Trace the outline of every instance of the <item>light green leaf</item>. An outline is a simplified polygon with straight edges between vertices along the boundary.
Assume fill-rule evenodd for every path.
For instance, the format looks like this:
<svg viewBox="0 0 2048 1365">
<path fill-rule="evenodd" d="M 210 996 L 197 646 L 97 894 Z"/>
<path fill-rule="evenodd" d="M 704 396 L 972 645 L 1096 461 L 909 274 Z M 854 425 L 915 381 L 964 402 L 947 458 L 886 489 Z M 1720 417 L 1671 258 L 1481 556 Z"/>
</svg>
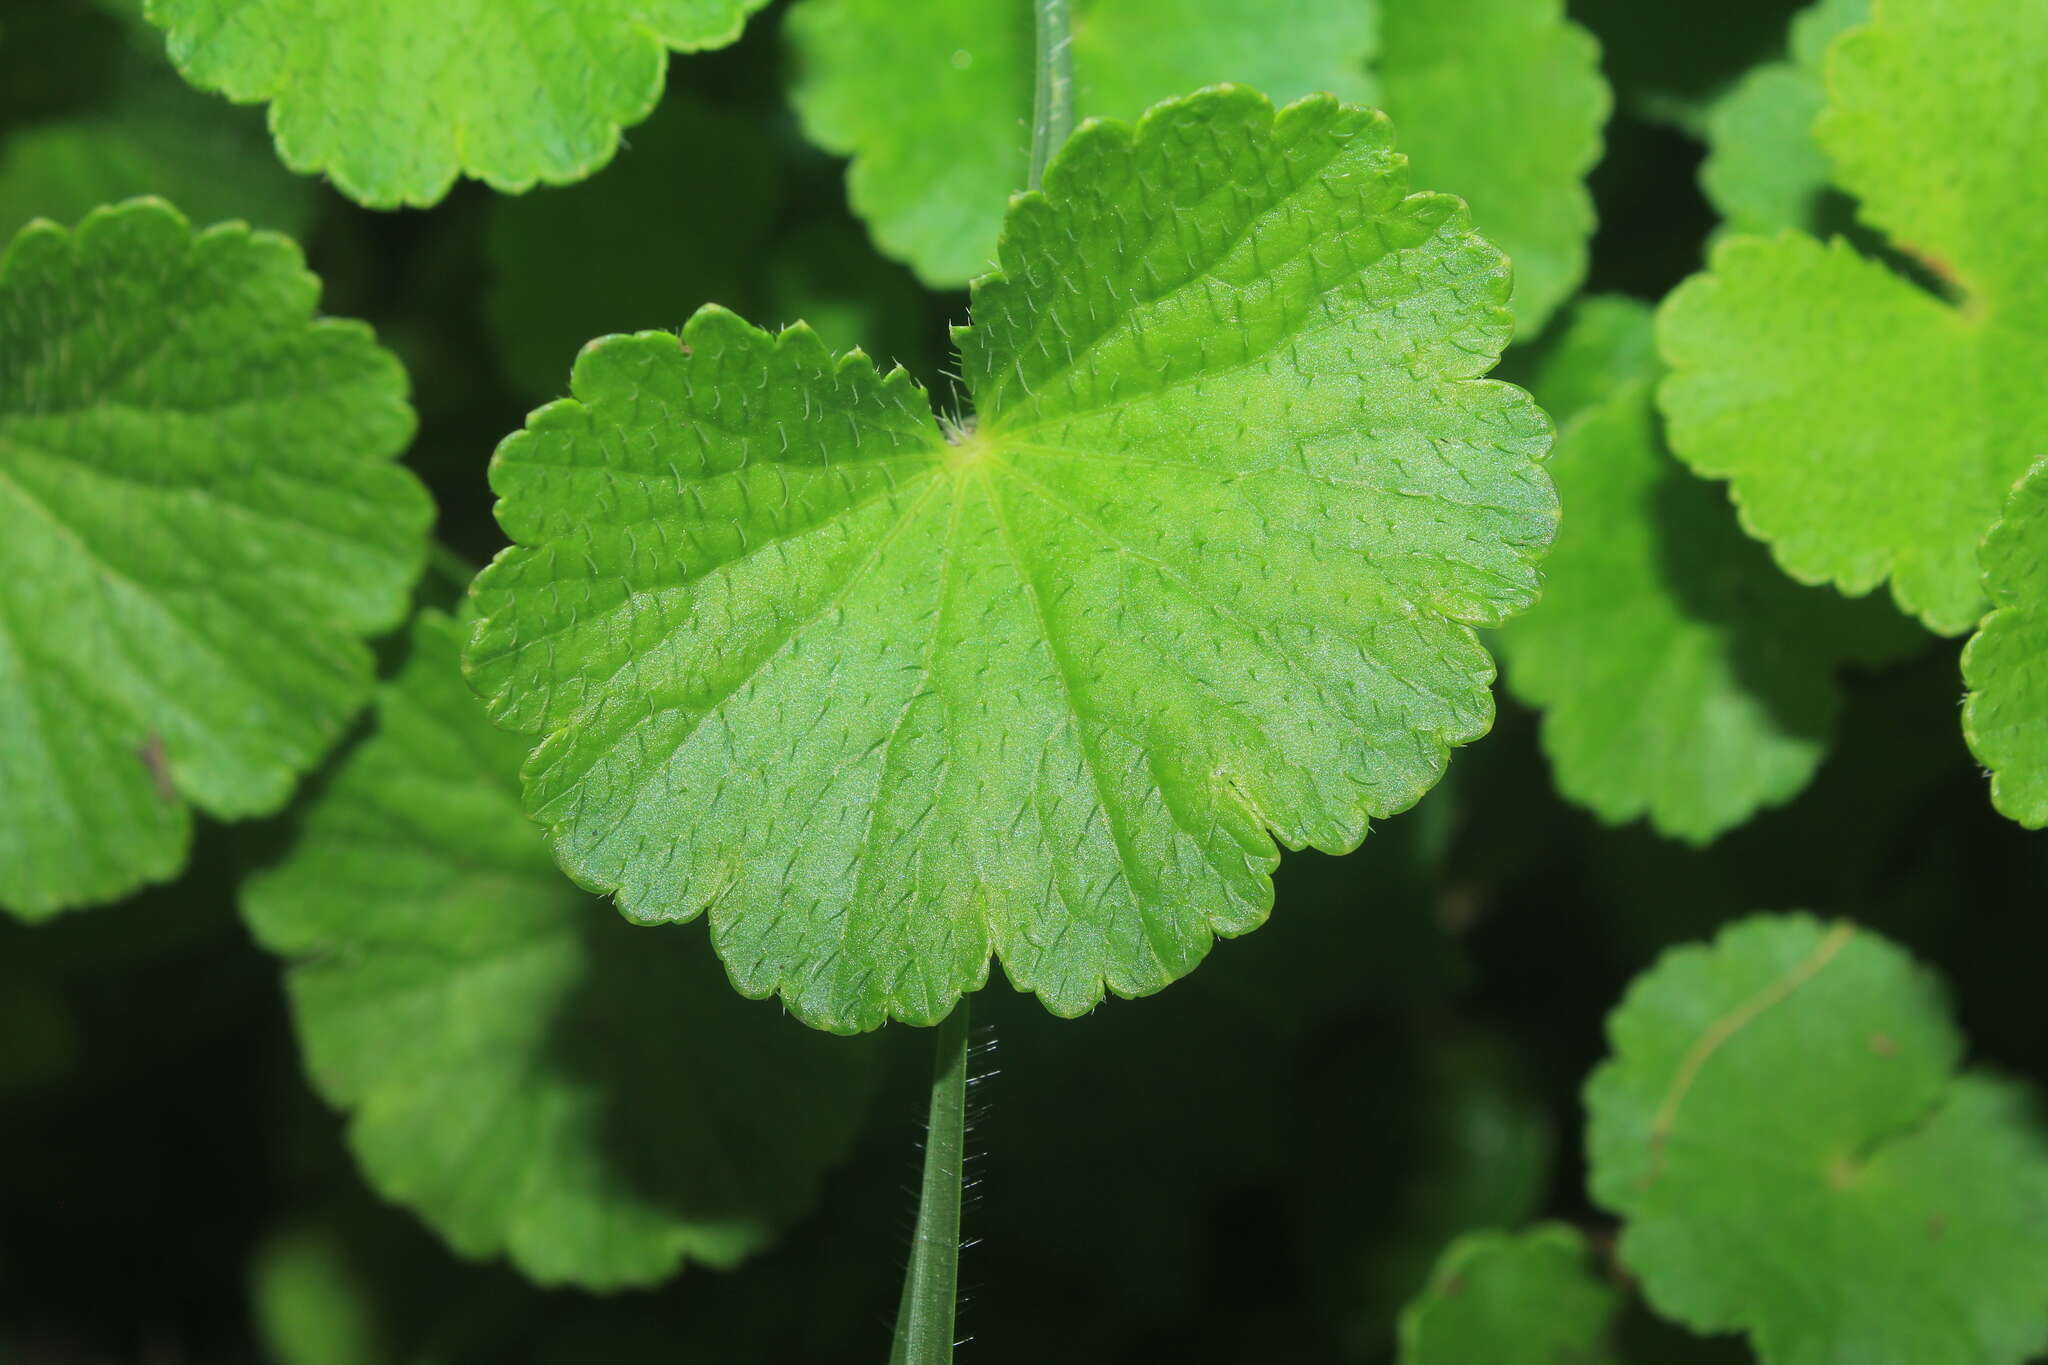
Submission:
<svg viewBox="0 0 2048 1365">
<path fill-rule="evenodd" d="M 478 581 L 482 621 L 466 661 L 499 724 L 542 738 L 525 770 L 528 809 L 549 829 L 562 866 L 642 921 L 710 916 L 714 941 L 743 993 L 778 993 L 808 1023 L 843 1031 L 941 1019 L 1000 954 L 1011 981 L 1063 1016 L 1162 987 L 1195 967 L 1215 937 L 1255 929 L 1269 910 L 1275 842 L 1341 851 L 1434 785 L 1452 747 L 1489 728 L 1491 663 L 1472 632 L 1526 605 L 1557 514 L 1540 466 L 1548 425 L 1525 393 L 1482 379 L 1508 335 L 1506 266 L 1449 196 L 1411 195 L 1384 118 L 1317 97 L 1276 113 L 1258 93 L 1230 87 L 1159 106 L 1140 125 L 1090 124 L 1010 213 L 1000 272 L 980 280 L 959 346 L 976 415 L 940 426 L 917 385 L 856 355 L 836 359 L 802 326 L 772 337 L 708 308 L 682 334 L 613 339 L 584 351 L 569 399 L 538 412 L 493 461 L 501 524 L 516 543 Z"/>
<path fill-rule="evenodd" d="M 1424 181 L 1462 193 L 1516 264 L 1518 321 L 1531 334 L 1582 274 L 1593 212 L 1580 180 L 1597 156 L 1608 100 L 1591 38 L 1564 18 L 1560 0 L 1297 0 L 1256 6 L 1231 0 L 1080 0 L 1076 7 L 1074 47 L 1078 115 L 1132 119 L 1154 102 L 1224 80 L 1250 85 L 1283 100 L 1319 91 L 1362 102 L 1383 98 Z M 792 93 L 809 136 L 828 149 L 855 158 L 849 174 L 851 199 L 886 253 L 904 260 L 933 286 L 958 286 L 991 267 L 1005 201 L 1025 184 L 1035 52 L 1028 5 L 936 0 L 909 22 L 892 0 L 804 0 L 791 11 L 788 33 L 800 68 Z M 1372 73 L 1376 22 L 1385 25 L 1377 91 Z"/>
<path fill-rule="evenodd" d="M 1421 181 L 1459 193 L 1513 262 L 1516 286 L 1512 302 L 1519 336 L 1534 336 L 1583 279 L 1596 215 L 1584 179 L 1599 158 L 1612 96 L 1600 73 L 1600 49 L 1590 34 L 1566 18 L 1563 0 L 1380 0 L 1379 96 Z"/>
<path fill-rule="evenodd" d="M 798 67 L 791 94 L 809 137 L 828 149 L 855 158 L 849 174 L 850 198 L 886 254 L 905 261 L 932 287 L 957 287 L 993 267 L 1006 203 L 1026 182 L 1035 58 L 1030 5 L 973 0 L 930 0 L 910 19 L 895 0 L 803 0 L 790 12 L 786 30 Z M 1373 48 L 1373 0 L 1285 0 L 1279 5 L 1247 6 L 1235 0 L 1077 0 L 1073 29 L 1076 116 L 1132 120 L 1158 101 L 1226 80 L 1250 85 L 1283 102 L 1321 90 L 1358 101 L 1369 96 L 1364 65 Z"/>
<path fill-rule="evenodd" d="M 373 664 L 361 638 L 397 624 L 423 560 L 430 505 L 415 478 L 391 462 L 413 431 L 403 371 L 360 324 L 313 319 L 319 287 L 290 241 L 233 224 L 197 232 L 163 202 L 141 201 L 92 213 L 74 233 L 42 221 L 23 230 L 0 257 L 0 841 L 0 903 L 30 918 L 109 898 L 177 873 L 190 840 L 188 801 L 224 820 L 276 811 L 368 696 Z"/>
<path fill-rule="evenodd" d="M 1638 379 L 1655 376 L 1660 371 L 1647 305 L 1621 295 L 1592 295 L 1577 303 L 1565 327 L 1535 354 L 1534 366 L 1527 365 L 1532 353 L 1519 355 L 1531 377 L 1530 388 L 1542 388 L 1541 403 L 1560 428 L 1592 409 L 1610 405 L 1619 389 Z"/>
<path fill-rule="evenodd" d="M 1499 634 L 1508 684 L 1518 698 L 1545 711 L 1541 738 L 1563 794 L 1616 824 L 1645 816 L 1664 835 L 1701 844 L 1804 789 L 1829 746 L 1842 700 L 1835 673 L 1843 664 L 1875 662 L 1924 637 L 1880 600 L 1853 602 L 1788 581 L 1740 530 L 1720 490 L 1691 476 L 1665 452 L 1652 404 L 1655 363 L 1646 306 L 1602 298 L 1584 305 L 1534 386 L 1550 412 L 1563 412 L 1608 386 L 1560 430 L 1552 471 L 1568 515 L 1546 572 L 1544 601 Z"/>
<path fill-rule="evenodd" d="M 1701 185 L 1729 230 L 1761 234 L 1790 226 L 1817 233 L 1828 227 L 1826 208 L 1830 187 L 1829 163 L 1811 134 L 1812 124 L 1826 102 L 1821 72 L 1824 53 L 1834 36 L 1868 19 L 1870 0 L 1821 0 L 1796 16 L 1790 28 L 1790 60 L 1757 66 L 1710 106 L 1704 123 L 1709 152 L 1701 168 Z"/>
<path fill-rule="evenodd" d="M 2048 1347 L 2048 1150 L 2026 1094 L 2010 1083 L 1955 1071 L 1963 1048 L 1936 983 L 1895 946 L 1852 925 L 1796 916 L 1754 917 L 1725 930 L 1714 943 L 1671 950 L 1637 983 L 1607 1023 L 1613 1055 L 1592 1077 L 1587 1090 L 1592 1197 L 1626 1221 L 1619 1252 L 1658 1312 L 1703 1332 L 1747 1331 L 1764 1365 L 2015 1365 Z"/>
<path fill-rule="evenodd" d="M 977 0 L 930 0 L 911 23 L 892 0 L 805 0 L 791 9 L 784 24 L 793 64 L 790 95 L 807 135 L 822 147 L 853 159 L 848 171 L 848 196 L 882 252 L 911 266 L 926 284 L 942 288 L 960 285 L 990 267 L 1006 201 L 1024 185 L 1028 166 L 1033 42 L 1029 10 Z M 899 97 L 906 88 L 920 91 L 915 106 Z"/>
<path fill-rule="evenodd" d="M 784 1222 L 806 1209 L 822 1173 L 850 1144 L 872 1076 L 872 1048 L 819 1037 L 731 993 L 697 933 L 631 927 L 560 877 L 518 803 L 519 741 L 494 730 L 460 677 L 458 627 L 434 612 L 416 623 L 405 668 L 380 692 L 375 733 L 346 760 L 312 805 L 290 856 L 248 883 L 242 908 L 264 946 L 289 958 L 293 1012 L 315 1088 L 351 1114 L 350 1141 L 371 1183 L 386 1197 L 414 1209 L 466 1256 L 505 1255 L 534 1280 L 600 1289 L 658 1283 L 687 1259 L 728 1267 L 765 1245 Z"/>
<path fill-rule="evenodd" d="M 296 172 L 327 175 L 343 193 L 370 207 L 428 206 L 442 199 L 460 174 L 509 193 L 582 179 L 606 163 L 618 147 L 620 130 L 645 118 L 661 96 L 669 52 L 721 47 L 738 37 L 746 17 L 765 0 L 446 0 L 369 0 L 337 10 L 323 0 L 147 0 L 148 19 L 167 33 L 170 58 L 189 82 L 240 103 L 267 102 L 280 157 Z"/>
<path fill-rule="evenodd" d="M 1799 234 L 1723 241 L 1706 273 L 1685 283 L 1664 304 L 1659 343 L 1674 372 L 1661 390 L 1674 450 L 1699 473 L 1729 480 L 1749 531 L 1768 542 L 1792 577 L 1860 595 L 1888 578 L 1899 604 L 1939 633 L 1966 631 L 1984 609 L 1974 551 L 2008 487 L 2048 446 L 2048 273 L 2048 222 L 2035 190 L 2048 161 L 2034 127 L 2048 84 L 2048 0 L 1960 8 L 1944 0 L 1895 0 L 1833 43 L 1826 65 L 1827 106 L 1815 127 L 1841 188 L 1861 200 L 1861 215 L 1960 294 L 1952 304 L 1838 239 L 1828 246 Z"/>
<path fill-rule="evenodd" d="M 1623 1299 L 1617 1287 L 1599 1277 L 1584 1238 L 1570 1227 L 1549 1223 L 1520 1234 L 1477 1232 L 1459 1238 L 1439 1260 L 1427 1288 L 1403 1312 L 1399 1329 L 1401 1365 L 1611 1365 L 1617 1360 L 1608 1339 Z"/>
<path fill-rule="evenodd" d="M 1963 673 L 1971 690 L 1964 709 L 1964 731 L 1973 752 L 1992 772 L 1992 799 L 1999 810 L 2030 829 L 2048 826 L 2048 460 L 2043 460 L 2010 493 L 2002 520 L 1991 529 L 1982 550 L 1986 589 L 1994 607 L 1963 653 Z"/>
</svg>

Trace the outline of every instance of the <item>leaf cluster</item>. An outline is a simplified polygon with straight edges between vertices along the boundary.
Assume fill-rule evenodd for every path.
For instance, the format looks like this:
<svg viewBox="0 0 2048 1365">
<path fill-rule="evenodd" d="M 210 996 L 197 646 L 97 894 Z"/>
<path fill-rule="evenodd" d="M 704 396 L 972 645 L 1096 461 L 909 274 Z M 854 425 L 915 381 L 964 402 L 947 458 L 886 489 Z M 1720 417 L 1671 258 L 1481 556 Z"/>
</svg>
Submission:
<svg viewBox="0 0 2048 1365">
<path fill-rule="evenodd" d="M 17 0 L 0 19 L 0 922 L 0 1360 L 265 1359 L 292 1365 L 686 1359 L 873 1362 L 882 1352 L 926 1065 L 918 1034 L 976 995 L 962 1327 L 977 1358 L 2017 1365 L 2048 1352 L 2048 1153 L 2037 976 L 2048 819 L 2048 424 L 2039 117 L 2048 100 L 2048 0 L 1837 0 L 1631 7 L 1594 0 L 1073 0 L 1077 131 L 1027 191 L 1034 51 L 1023 0 L 477 0 L 342 7 L 301 0 Z"/>
</svg>

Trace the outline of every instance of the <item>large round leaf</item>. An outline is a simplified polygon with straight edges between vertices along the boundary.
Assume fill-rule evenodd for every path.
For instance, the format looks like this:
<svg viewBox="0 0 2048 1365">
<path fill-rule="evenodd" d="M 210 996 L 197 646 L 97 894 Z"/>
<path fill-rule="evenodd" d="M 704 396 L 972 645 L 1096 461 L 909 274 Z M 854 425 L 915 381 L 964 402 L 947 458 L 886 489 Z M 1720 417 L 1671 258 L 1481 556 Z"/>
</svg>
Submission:
<svg viewBox="0 0 2048 1365">
<path fill-rule="evenodd" d="M 319 287 L 288 240 L 231 223 L 199 233 L 159 200 L 93 212 L 74 233 L 44 221 L 26 227 L 0 257 L 0 904 L 30 916 L 115 897 L 180 869 L 190 839 L 189 803 L 226 820 L 274 812 L 370 694 L 373 661 L 361 637 L 398 625 L 423 558 L 431 506 L 416 479 L 392 462 L 414 428 L 402 369 L 361 324 L 313 319 Z"/>
<path fill-rule="evenodd" d="M 642 921 L 711 916 L 714 940 L 742 991 L 780 994 L 804 1020 L 839 1031 L 942 1018 L 999 953 L 1012 980 L 1062 1015 L 1160 988 L 1193 968 L 1216 936 L 1254 929 L 1270 908 L 1274 842 L 1348 850 L 1376 817 L 1411 806 L 1491 720 L 1491 662 L 1473 634 L 1528 603 L 1557 512 L 1540 466 L 1548 424 L 1524 392 L 1481 379 L 1509 334 L 1507 265 L 1449 196 L 1411 194 L 1385 118 L 1317 97 L 1278 112 L 1255 92 L 1230 87 L 1159 106 L 1138 125 L 1089 124 L 1009 215 L 1000 273 L 981 280 L 959 345 L 975 415 L 941 424 L 908 376 L 830 354 L 801 326 L 772 337 L 712 308 L 683 331 L 609 340 L 583 353 L 569 399 L 539 411 L 493 462 L 501 523 L 516 542 L 481 578 L 468 668 L 501 725 L 541 738 L 526 768 L 526 798 L 567 870 Z"/>
</svg>

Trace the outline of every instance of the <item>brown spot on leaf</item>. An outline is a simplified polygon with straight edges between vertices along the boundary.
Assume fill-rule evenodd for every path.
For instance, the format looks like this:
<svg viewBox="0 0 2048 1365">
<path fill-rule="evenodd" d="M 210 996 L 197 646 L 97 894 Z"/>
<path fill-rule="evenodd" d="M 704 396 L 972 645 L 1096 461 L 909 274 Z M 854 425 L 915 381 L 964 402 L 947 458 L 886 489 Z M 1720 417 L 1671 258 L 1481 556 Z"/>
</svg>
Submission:
<svg viewBox="0 0 2048 1365">
<path fill-rule="evenodd" d="M 1952 290 L 1960 290 L 1960 280 L 1955 268 L 1945 257 L 1927 249 L 1906 243 L 1898 243 L 1898 249 L 1924 267 L 1928 273 Z"/>
<path fill-rule="evenodd" d="M 1930 1241 L 1940 1241 L 1945 1235 L 1947 1223 L 1945 1214 L 1937 1213 L 1930 1217 L 1927 1223 L 1927 1235 Z"/>
<path fill-rule="evenodd" d="M 144 744 L 136 750 L 138 759 L 149 773 L 158 797 L 166 803 L 175 803 L 178 799 L 178 793 L 171 775 L 167 754 L 163 739 L 159 733 L 151 732 Z"/>
<path fill-rule="evenodd" d="M 1881 1057 L 1888 1058 L 1897 1055 L 1897 1045 L 1888 1035 L 1880 1032 L 1872 1035 L 1869 1041 L 1869 1046 L 1872 1052 Z"/>
</svg>

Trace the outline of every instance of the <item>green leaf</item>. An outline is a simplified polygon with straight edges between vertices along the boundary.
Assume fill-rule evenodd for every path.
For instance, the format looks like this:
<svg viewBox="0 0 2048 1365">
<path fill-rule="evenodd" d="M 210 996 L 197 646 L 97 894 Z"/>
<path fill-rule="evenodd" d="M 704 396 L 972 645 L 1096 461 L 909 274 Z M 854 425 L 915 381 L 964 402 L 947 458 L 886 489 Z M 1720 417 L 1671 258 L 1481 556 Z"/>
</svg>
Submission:
<svg viewBox="0 0 2048 1365">
<path fill-rule="evenodd" d="M 1535 336 L 1584 278 L 1596 214 L 1583 180 L 1599 158 L 1612 96 L 1600 73 L 1600 47 L 1586 31 L 1566 18 L 1563 0 L 1380 0 L 1379 95 L 1421 180 L 1458 192 L 1514 263 L 1515 287 L 1512 303 L 1519 337 Z"/>
<path fill-rule="evenodd" d="M 243 911 L 264 946 L 289 958 L 293 1012 L 315 1088 L 351 1114 L 350 1140 L 369 1180 L 385 1197 L 413 1208 L 467 1257 L 505 1255 L 534 1280 L 602 1289 L 658 1283 L 687 1259 L 728 1267 L 767 1244 L 781 1225 L 808 1207 L 822 1173 L 851 1143 L 872 1077 L 873 1049 L 816 1036 L 732 995 L 696 933 L 631 928 L 561 878 L 518 804 L 519 741 L 493 730 L 459 675 L 459 628 L 435 612 L 415 624 L 406 666 L 380 693 L 375 734 L 351 754 L 313 804 L 290 856 L 246 886 Z"/>
<path fill-rule="evenodd" d="M 375 1198 L 343 1170 L 342 1185 L 309 1201 L 301 1194 L 250 1250 L 244 1281 L 259 1358 L 269 1365 L 617 1365 L 671 1359 L 716 1363 L 864 1361 L 879 1365 L 876 1344 L 886 1336 L 887 1297 L 900 1268 L 881 1248 L 905 1208 L 903 1188 L 889 1177 L 834 1181 L 829 1203 L 772 1253 L 715 1279 L 694 1277 L 668 1292 L 597 1295 L 542 1290 L 501 1266 L 461 1262 L 410 1216 Z M 874 1154 L 884 1166 L 903 1156 L 903 1133 L 892 1131 Z"/>
<path fill-rule="evenodd" d="M 1992 795 L 1996 808 L 2028 828 L 2048 827 L 2048 460 L 2043 460 L 2011 491 L 2002 520 L 1992 527 L 1982 548 L 1986 590 L 1994 606 L 1963 653 L 1963 673 L 1970 690 L 1964 711 L 1963 729 L 1973 752 L 1992 772 Z"/>
<path fill-rule="evenodd" d="M 64 105 L 11 118 L 0 112 L 0 241 L 37 216 L 70 224 L 99 206 L 149 194 L 166 198 L 200 223 L 238 219 L 295 236 L 310 222 L 318 189 L 278 165 L 259 113 L 229 107 L 188 87 L 163 60 L 160 35 L 142 21 L 140 0 L 105 0 L 100 6 L 25 0 L 31 10 L 49 5 L 59 23 L 30 26 L 23 62 L 34 61 L 65 86 Z M 92 54 L 91 71 L 50 69 L 68 54 Z M 21 75 L 0 61 L 0 90 L 19 84 Z M 11 29 L 17 10 L 11 6 L 6 17 Z"/>
<path fill-rule="evenodd" d="M 1557 413 L 1608 386 L 1561 429 L 1551 471 L 1569 514 L 1546 570 L 1543 602 L 1499 634 L 1508 685 L 1518 698 L 1545 711 L 1541 738 L 1562 793 L 1615 824 L 1645 816 L 1664 835 L 1701 844 L 1804 789 L 1830 744 L 1842 700 L 1835 674 L 1844 664 L 1880 662 L 1923 636 L 1880 600 L 1849 601 L 1787 581 L 1760 546 L 1743 535 L 1719 490 L 1692 477 L 1665 452 L 1651 402 L 1655 375 L 1647 307 L 1618 299 L 1597 299 L 1583 306 L 1535 385 L 1540 401 Z"/>
<path fill-rule="evenodd" d="M 1709 108 L 1704 127 L 1710 151 L 1701 168 L 1701 186 L 1729 230 L 1759 234 L 1793 226 L 1816 233 L 1828 226 L 1829 164 L 1810 131 L 1826 100 L 1821 78 L 1823 55 L 1834 36 L 1868 19 L 1870 0 L 1820 0 L 1794 18 L 1790 34 L 1790 59 L 1755 67 Z"/>
<path fill-rule="evenodd" d="M 1358 101 L 1384 100 L 1423 179 L 1463 193 L 1517 266 L 1517 319 L 1530 334 L 1582 276 L 1593 213 L 1581 179 L 1597 156 L 1608 99 L 1589 36 L 1565 19 L 1560 0 L 1469 0 L 1450 9 L 1427 0 L 1316 0 L 1277 6 L 1245 5 L 1234 0 L 1078 0 L 1074 24 L 1077 115 L 1131 119 L 1157 101 L 1224 80 L 1250 85 L 1283 100 L 1319 91 Z M 791 92 L 808 134 L 823 147 L 854 158 L 849 177 L 851 199 L 886 253 L 905 261 L 934 287 L 958 286 L 991 267 L 1006 200 L 1026 183 L 1034 52 L 1029 6 L 976 0 L 934 0 L 909 23 L 892 0 L 804 0 L 791 11 L 788 32 L 800 68 Z M 1370 66 L 1380 52 L 1377 93 Z"/>
<path fill-rule="evenodd" d="M 1619 1252 L 1658 1312 L 1703 1332 L 1747 1331 L 1765 1365 L 2017 1365 L 2048 1346 L 2048 1150 L 2026 1094 L 2011 1083 L 1955 1071 L 1963 1048 L 1935 981 L 1894 945 L 1854 926 L 1798 916 L 1757 916 L 1726 929 L 1714 943 L 1674 949 L 1634 985 L 1607 1024 L 1613 1054 L 1587 1086 L 1592 1197 L 1627 1221 Z"/>
<path fill-rule="evenodd" d="M 0 233 L 10 234 L 37 216 L 64 222 L 77 221 L 98 205 L 154 194 L 176 203 L 200 221 L 239 219 L 289 234 L 301 232 L 312 216 L 314 189 L 277 166 L 259 120 L 244 111 L 230 111 L 185 88 L 166 72 L 163 86 L 153 83 L 124 91 L 108 107 L 81 118 L 34 125 L 12 133 L 0 155 Z"/>
<path fill-rule="evenodd" d="M 248 1275 L 248 1293 L 257 1334 L 268 1358 L 286 1365 L 411 1365 L 419 1358 L 395 1351 L 377 1314 L 364 1271 L 341 1234 L 319 1221 L 301 1220 L 273 1232 L 257 1247 Z"/>
<path fill-rule="evenodd" d="M 198 233 L 161 201 L 140 201 L 91 214 L 74 233 L 42 221 L 23 230 L 0 257 L 0 675 L 0 902 L 29 918 L 116 896 L 179 871 L 190 840 L 189 802 L 223 820 L 275 812 L 369 695 L 373 662 L 361 638 L 397 624 L 423 560 L 430 506 L 416 479 L 391 461 L 413 432 L 402 370 L 360 324 L 313 319 L 318 287 L 291 242 L 232 223 Z"/>
<path fill-rule="evenodd" d="M 778 993 L 806 1023 L 844 1031 L 941 1019 L 1000 954 L 1011 981 L 1063 1016 L 1162 987 L 1195 967 L 1215 937 L 1253 930 L 1270 908 L 1274 842 L 1342 851 L 1435 784 L 1454 746 L 1489 728 L 1491 663 L 1472 632 L 1526 605 L 1557 513 L 1540 466 L 1548 425 L 1525 393 L 1481 378 L 1508 337 L 1506 266 L 1449 196 L 1411 195 L 1385 119 L 1321 96 L 1276 113 L 1257 92 L 1232 87 L 1161 105 L 1139 125 L 1088 125 L 1048 170 L 1046 191 L 1013 201 L 1000 272 L 977 282 L 973 325 L 957 334 L 976 416 L 939 425 L 918 386 L 856 354 L 836 359 L 801 325 L 771 338 L 717 308 L 698 313 L 682 334 L 610 339 L 583 352 L 569 399 L 537 412 L 493 461 L 499 520 L 515 543 L 478 581 L 481 622 L 466 663 L 499 724 L 542 738 L 525 770 L 527 802 L 569 872 L 646 922 L 710 914 L 714 941 L 743 993 Z"/>
<path fill-rule="evenodd" d="M 992 268 L 1008 199 L 1026 185 L 1034 72 L 1034 38 L 1029 5 L 972 0 L 929 0 L 910 20 L 894 0 L 803 0 L 790 11 L 786 31 L 798 67 L 790 93 L 809 136 L 828 150 L 855 158 L 848 177 L 851 199 L 885 253 L 908 263 L 931 287 L 956 287 Z M 1158 101 L 1225 80 L 1249 85 L 1283 101 L 1323 90 L 1350 100 L 1368 96 L 1364 64 L 1373 50 L 1374 7 L 1370 0 L 1316 0 L 1274 8 L 1247 6 L 1232 0 L 1077 0 L 1074 26 L 1075 116 L 1132 120 Z"/>
<path fill-rule="evenodd" d="M 1535 354 L 1535 365 L 1529 365 L 1530 352 L 1519 356 L 1532 388 L 1542 388 L 1541 404 L 1561 428 L 1590 410 L 1611 405 L 1617 389 L 1635 380 L 1654 376 L 1660 372 L 1647 306 L 1638 301 L 1618 295 L 1590 295 L 1576 305 L 1566 325 Z"/>
<path fill-rule="evenodd" d="M 1938 633 L 1966 631 L 1984 608 L 1974 551 L 2008 487 L 2048 446 L 2048 278 L 2040 270 L 2048 235 L 2034 188 L 2048 165 L 2033 116 L 2048 82 L 2048 3 L 2036 0 L 1992 10 L 1959 9 L 1943 0 L 1899 0 L 1834 41 L 1826 66 L 1827 105 L 1815 129 L 1842 189 L 1860 199 L 1862 216 L 1960 296 L 1952 303 L 1838 239 L 1827 246 L 1795 232 L 1767 240 L 1735 236 L 1714 251 L 1710 270 L 1678 288 L 1662 308 L 1659 343 L 1674 372 L 1661 390 L 1673 447 L 1698 473 L 1730 480 L 1747 529 L 1768 542 L 1790 576 L 1860 595 L 1888 578 L 1898 603 Z"/>
<path fill-rule="evenodd" d="M 1618 1289 L 1598 1275 L 1584 1237 L 1569 1227 L 1549 1223 L 1520 1234 L 1477 1232 L 1459 1238 L 1439 1260 L 1427 1288 L 1403 1313 L 1399 1329 L 1401 1365 L 1613 1365 L 1617 1358 L 1608 1340 L 1623 1300 Z"/>
<path fill-rule="evenodd" d="M 508 193 L 583 179 L 608 162 L 619 144 L 621 128 L 644 120 L 661 97 L 669 52 L 720 47 L 734 40 L 760 0 L 454 0 L 449 4 L 374 3 L 336 11 L 323 0 L 147 0 L 147 17 L 167 33 L 171 60 L 190 83 L 240 103 L 268 102 L 279 155 L 295 172 L 327 175 L 342 192 L 369 207 L 429 206 L 444 198 L 459 174 L 474 177 Z"/>
</svg>

